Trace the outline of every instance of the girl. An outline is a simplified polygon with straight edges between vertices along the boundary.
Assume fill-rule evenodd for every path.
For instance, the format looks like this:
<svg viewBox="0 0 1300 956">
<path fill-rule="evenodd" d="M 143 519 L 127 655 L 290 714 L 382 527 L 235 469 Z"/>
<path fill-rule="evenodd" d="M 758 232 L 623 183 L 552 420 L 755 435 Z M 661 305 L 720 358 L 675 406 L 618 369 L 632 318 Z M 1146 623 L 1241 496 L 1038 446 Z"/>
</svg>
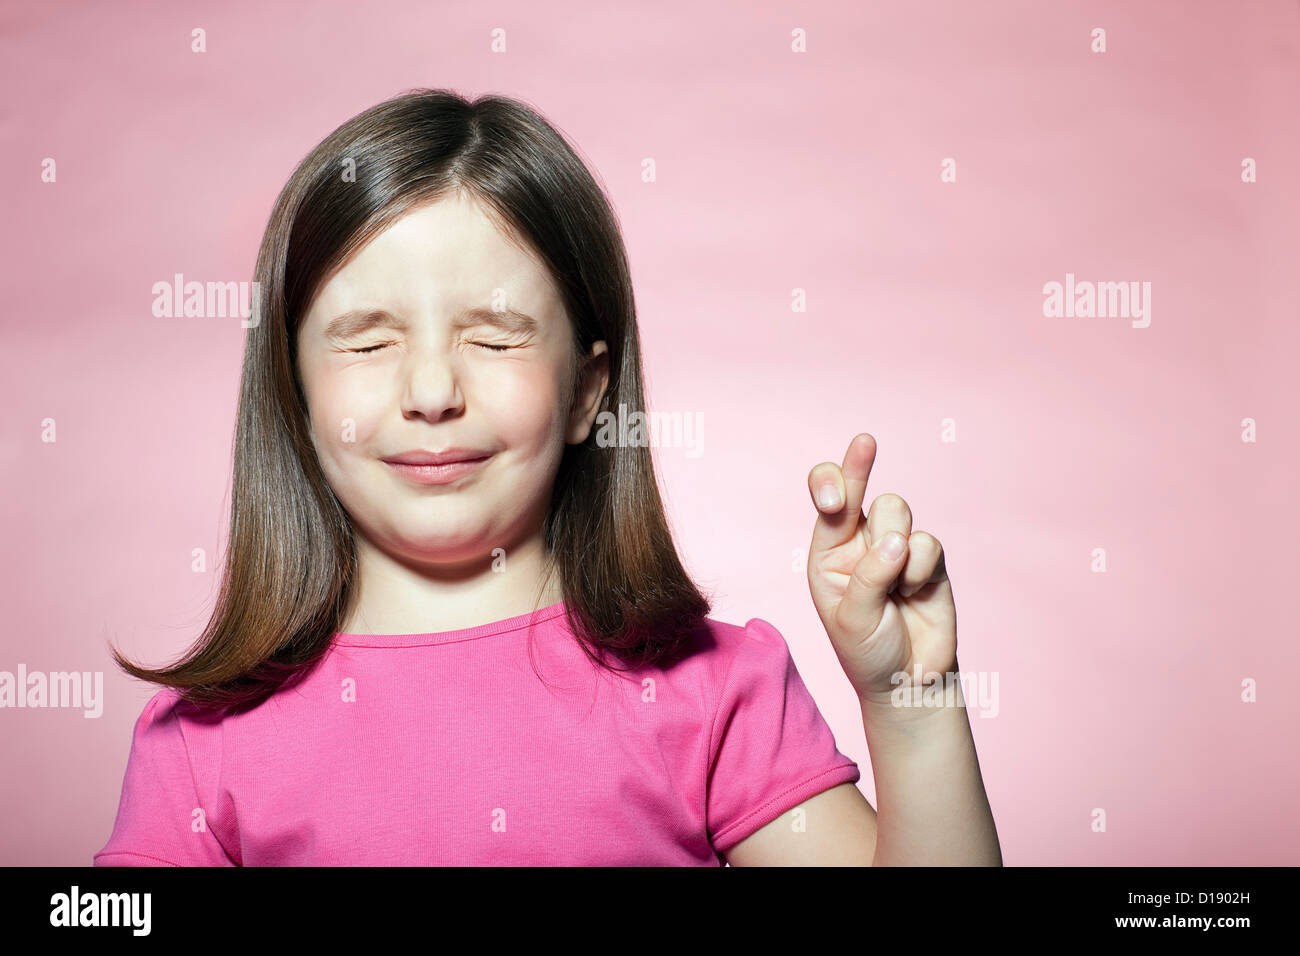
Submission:
<svg viewBox="0 0 1300 956">
<path fill-rule="evenodd" d="M 841 468 L 826 462 L 809 475 L 819 509 L 808 573 L 816 607 L 860 700 L 882 808 L 880 820 L 855 785 L 860 769 L 841 753 L 794 666 L 784 639 L 769 623 L 722 624 L 681 566 L 665 518 L 647 445 L 597 441 L 596 416 L 605 409 L 645 410 L 629 265 L 615 219 L 599 187 L 560 134 L 523 103 L 495 95 L 470 102 L 449 91 L 418 91 L 380 104 L 341 126 L 303 160 L 276 201 L 255 266 L 260 307 L 247 336 L 235 442 L 231 527 L 220 593 L 212 619 L 189 655 L 170 668 L 149 669 L 112 654 L 129 674 L 164 685 L 137 719 L 114 830 L 95 865 L 744 864 L 1000 863 L 964 707 L 891 707 L 891 674 L 955 673 L 955 612 L 937 541 L 917 531 L 902 498 L 881 495 L 862 522 L 862 503 L 875 441 L 856 437 Z"/>
</svg>

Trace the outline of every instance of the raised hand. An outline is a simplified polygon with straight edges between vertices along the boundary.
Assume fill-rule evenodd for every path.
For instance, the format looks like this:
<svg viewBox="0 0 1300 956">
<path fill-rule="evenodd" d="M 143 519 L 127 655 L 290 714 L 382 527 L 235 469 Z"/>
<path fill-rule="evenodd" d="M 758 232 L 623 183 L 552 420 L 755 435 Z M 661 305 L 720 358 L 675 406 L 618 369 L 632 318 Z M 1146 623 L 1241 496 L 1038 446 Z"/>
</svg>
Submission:
<svg viewBox="0 0 1300 956">
<path fill-rule="evenodd" d="M 863 701 L 887 703 L 896 684 L 892 677 L 906 671 L 913 685 L 925 682 L 929 673 L 953 674 L 957 671 L 955 605 L 939 540 L 924 531 L 912 532 L 912 511 L 903 497 L 888 493 L 876 496 L 864 517 L 862 505 L 877 449 L 873 435 L 862 433 L 852 439 L 841 466 L 826 461 L 811 469 L 808 488 L 819 511 L 809 551 L 808 576 L 812 599 L 847 676 Z M 831 488 L 833 497 L 822 497 Z"/>
</svg>

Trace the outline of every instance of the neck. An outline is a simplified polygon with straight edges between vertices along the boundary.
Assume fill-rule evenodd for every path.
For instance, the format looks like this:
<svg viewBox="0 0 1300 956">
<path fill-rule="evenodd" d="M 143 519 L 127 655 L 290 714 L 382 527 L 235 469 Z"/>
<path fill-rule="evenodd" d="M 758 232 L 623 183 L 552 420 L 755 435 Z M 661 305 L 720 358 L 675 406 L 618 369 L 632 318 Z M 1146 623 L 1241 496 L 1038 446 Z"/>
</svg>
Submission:
<svg viewBox="0 0 1300 956">
<path fill-rule="evenodd" d="M 341 632 L 366 634 L 404 634 L 458 630 L 523 615 L 563 600 L 557 576 L 548 565 L 543 533 L 540 529 L 520 542 L 455 564 L 425 564 L 387 553 L 357 532 L 358 574 Z"/>
</svg>

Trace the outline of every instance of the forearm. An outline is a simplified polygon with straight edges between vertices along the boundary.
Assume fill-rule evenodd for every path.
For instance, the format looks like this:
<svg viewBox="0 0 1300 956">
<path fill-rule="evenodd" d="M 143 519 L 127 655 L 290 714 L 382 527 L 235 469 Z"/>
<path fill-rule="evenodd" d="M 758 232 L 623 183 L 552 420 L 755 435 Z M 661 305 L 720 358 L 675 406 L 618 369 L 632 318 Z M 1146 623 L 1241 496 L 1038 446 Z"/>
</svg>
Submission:
<svg viewBox="0 0 1300 956">
<path fill-rule="evenodd" d="M 1002 865 L 1002 858 L 992 813 L 983 784 L 967 712 L 959 692 L 956 706 L 926 707 L 896 707 L 886 700 L 860 700 L 876 788 L 877 806 L 877 839 L 873 865 Z"/>
</svg>

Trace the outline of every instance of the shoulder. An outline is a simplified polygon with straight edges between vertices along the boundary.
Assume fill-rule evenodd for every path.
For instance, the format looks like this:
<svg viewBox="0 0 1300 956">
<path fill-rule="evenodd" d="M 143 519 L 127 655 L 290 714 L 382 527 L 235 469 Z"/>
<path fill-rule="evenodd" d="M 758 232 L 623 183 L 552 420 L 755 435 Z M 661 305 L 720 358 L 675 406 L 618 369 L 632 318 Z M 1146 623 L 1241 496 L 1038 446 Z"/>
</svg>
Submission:
<svg viewBox="0 0 1300 956">
<path fill-rule="evenodd" d="M 184 712 L 185 703 L 179 691 L 170 687 L 164 687 L 147 700 L 135 722 L 136 737 L 178 721 Z"/>
<path fill-rule="evenodd" d="M 688 655 L 685 659 L 698 667 L 726 667 L 741 649 L 753 641 L 770 646 L 785 646 L 785 639 L 775 627 L 760 618 L 751 618 L 742 625 L 717 618 L 702 618 L 694 627 L 686 644 Z"/>
<path fill-rule="evenodd" d="M 162 755 L 185 756 L 190 764 L 216 758 L 221 749 L 222 715 L 187 702 L 178 688 L 164 687 L 147 700 L 135 722 L 132 734 L 132 750 Z"/>
<path fill-rule="evenodd" d="M 789 653 L 789 647 L 784 637 L 776 627 L 762 618 L 750 618 L 743 624 L 722 621 L 711 617 L 703 619 L 693 638 L 693 652 L 703 661 L 715 666 L 721 666 L 725 669 L 740 655 L 778 656 Z"/>
<path fill-rule="evenodd" d="M 168 724 L 196 724 L 211 723 L 221 717 L 187 701 L 179 689 L 171 687 L 164 687 L 158 691 L 145 703 L 136 722 L 137 730 Z"/>
<path fill-rule="evenodd" d="M 709 688 L 708 698 L 716 705 L 740 687 L 763 677 L 783 683 L 788 671 L 794 668 L 789 646 L 781 632 L 767 620 L 755 617 L 740 624 L 710 617 L 702 620 L 691 636 L 689 657 L 680 667 L 695 671 L 702 685 Z"/>
</svg>

